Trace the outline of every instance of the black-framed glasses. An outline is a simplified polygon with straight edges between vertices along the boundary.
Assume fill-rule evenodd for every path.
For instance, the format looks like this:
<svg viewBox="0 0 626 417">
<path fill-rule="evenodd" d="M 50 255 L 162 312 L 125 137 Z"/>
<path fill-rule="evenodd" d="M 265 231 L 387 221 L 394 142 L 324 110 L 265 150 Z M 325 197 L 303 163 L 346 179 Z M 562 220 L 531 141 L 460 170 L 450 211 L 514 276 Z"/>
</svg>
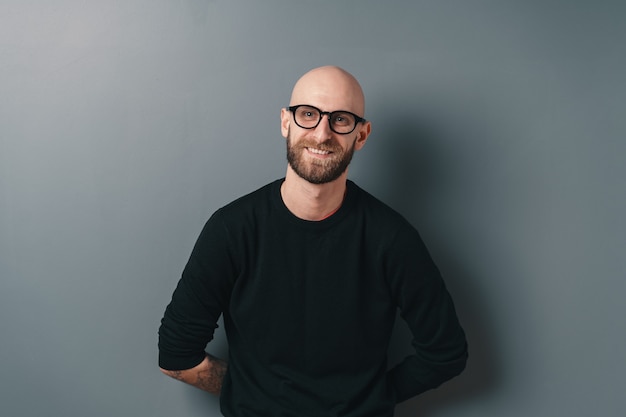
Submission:
<svg viewBox="0 0 626 417">
<path fill-rule="evenodd" d="M 314 106 L 308 105 L 296 105 L 285 108 L 292 112 L 296 124 L 300 127 L 306 129 L 313 129 L 317 127 L 324 116 L 328 115 L 329 126 L 332 131 L 338 134 L 348 134 L 354 131 L 357 124 L 367 120 L 349 111 L 340 110 L 329 112 L 322 111 Z"/>
</svg>

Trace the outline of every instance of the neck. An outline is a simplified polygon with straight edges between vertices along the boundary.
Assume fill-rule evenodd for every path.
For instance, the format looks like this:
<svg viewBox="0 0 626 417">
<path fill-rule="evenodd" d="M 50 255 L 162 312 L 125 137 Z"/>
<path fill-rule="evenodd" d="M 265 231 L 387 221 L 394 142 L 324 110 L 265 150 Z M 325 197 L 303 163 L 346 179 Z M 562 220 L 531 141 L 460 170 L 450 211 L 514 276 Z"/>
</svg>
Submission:
<svg viewBox="0 0 626 417">
<path fill-rule="evenodd" d="M 317 221 L 321 220 L 327 217 L 341 206 L 346 191 L 347 171 L 334 181 L 323 184 L 313 184 L 301 178 L 289 167 L 288 167 L 284 182 L 281 187 L 281 195 L 284 203 L 289 210 L 296 216 L 304 220 Z"/>
</svg>

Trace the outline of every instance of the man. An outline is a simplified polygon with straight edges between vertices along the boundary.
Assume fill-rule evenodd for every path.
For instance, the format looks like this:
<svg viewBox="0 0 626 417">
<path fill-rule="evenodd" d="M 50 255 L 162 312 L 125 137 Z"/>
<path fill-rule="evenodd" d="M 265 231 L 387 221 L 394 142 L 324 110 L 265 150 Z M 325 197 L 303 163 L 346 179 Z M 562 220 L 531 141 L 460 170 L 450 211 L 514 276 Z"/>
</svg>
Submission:
<svg viewBox="0 0 626 417">
<path fill-rule="evenodd" d="M 211 216 L 200 235 L 162 321 L 159 333 L 159 365 L 164 373 L 205 390 L 220 395 L 221 411 L 226 416 L 393 416 L 395 404 L 441 384 L 463 371 L 467 356 L 466 341 L 451 300 L 438 271 L 415 229 L 394 211 L 347 179 L 347 169 L 355 150 L 362 149 L 370 133 L 371 123 L 364 119 L 364 95 L 356 79 L 341 68 L 322 66 L 303 75 L 294 86 L 289 107 L 281 110 L 281 134 L 286 138 L 288 166 L 285 178 L 272 183 L 221 208 Z M 415 353 L 388 372 L 386 356 L 397 308 L 413 333 Z M 203 352 L 222 313 L 229 347 L 229 363 Z"/>
</svg>

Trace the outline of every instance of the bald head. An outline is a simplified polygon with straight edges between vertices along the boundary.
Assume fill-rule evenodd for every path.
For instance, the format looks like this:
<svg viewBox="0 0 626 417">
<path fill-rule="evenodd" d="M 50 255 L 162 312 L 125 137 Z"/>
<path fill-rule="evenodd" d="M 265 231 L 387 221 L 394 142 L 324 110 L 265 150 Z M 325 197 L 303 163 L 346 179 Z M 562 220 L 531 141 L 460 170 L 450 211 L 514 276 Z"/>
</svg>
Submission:
<svg viewBox="0 0 626 417">
<path fill-rule="evenodd" d="M 290 102 L 290 105 L 310 104 L 325 111 L 346 110 L 364 117 L 365 106 L 364 99 L 364 95 L 360 85 L 354 76 L 341 68 L 334 66 L 324 66 L 312 70 L 303 75 L 296 83 L 293 89 Z"/>
</svg>

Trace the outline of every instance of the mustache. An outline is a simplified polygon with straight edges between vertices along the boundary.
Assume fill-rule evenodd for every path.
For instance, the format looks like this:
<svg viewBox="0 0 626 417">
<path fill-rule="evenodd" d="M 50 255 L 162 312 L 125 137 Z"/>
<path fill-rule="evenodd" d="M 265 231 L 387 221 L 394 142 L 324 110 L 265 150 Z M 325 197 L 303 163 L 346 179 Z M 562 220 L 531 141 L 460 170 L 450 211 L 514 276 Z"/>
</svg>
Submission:
<svg viewBox="0 0 626 417">
<path fill-rule="evenodd" d="M 325 151 L 337 152 L 341 151 L 341 147 L 334 139 L 329 139 L 323 142 L 319 143 L 315 141 L 311 141 L 303 139 L 295 145 L 298 148 L 310 148 Z"/>
</svg>

